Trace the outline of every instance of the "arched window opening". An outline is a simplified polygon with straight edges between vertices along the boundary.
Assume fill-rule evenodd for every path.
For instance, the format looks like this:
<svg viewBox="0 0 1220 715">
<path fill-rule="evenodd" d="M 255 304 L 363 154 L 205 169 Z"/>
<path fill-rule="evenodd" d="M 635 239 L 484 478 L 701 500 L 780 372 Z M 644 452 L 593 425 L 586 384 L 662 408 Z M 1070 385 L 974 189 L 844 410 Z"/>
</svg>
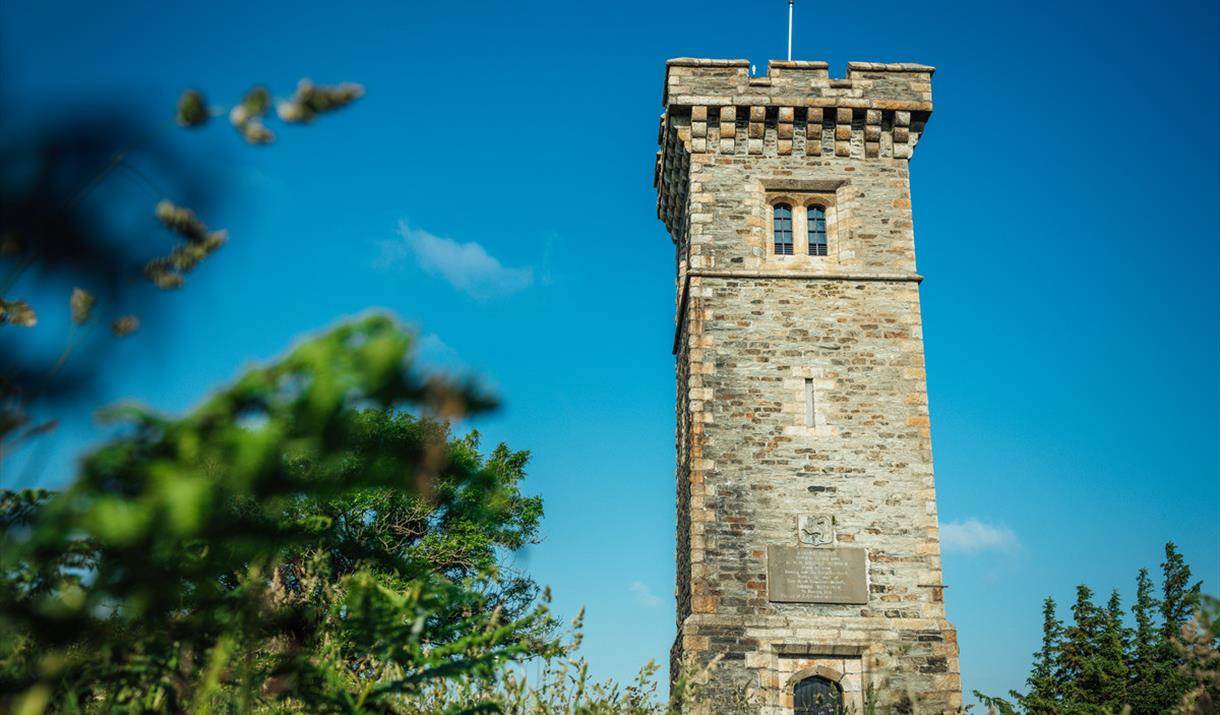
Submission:
<svg viewBox="0 0 1220 715">
<path fill-rule="evenodd" d="M 773 231 L 774 251 L 775 255 L 793 255 L 793 236 L 792 207 L 787 204 L 776 204 L 774 208 Z"/>
<path fill-rule="evenodd" d="M 818 676 L 814 676 L 801 680 L 796 684 L 794 692 L 794 715 L 842 715 L 844 711 L 843 695 L 839 685 L 826 678 Z"/>
<path fill-rule="evenodd" d="M 808 255 L 813 256 L 826 256 L 828 251 L 826 232 L 825 208 L 818 205 L 812 205 L 807 208 L 808 242 Z"/>
</svg>

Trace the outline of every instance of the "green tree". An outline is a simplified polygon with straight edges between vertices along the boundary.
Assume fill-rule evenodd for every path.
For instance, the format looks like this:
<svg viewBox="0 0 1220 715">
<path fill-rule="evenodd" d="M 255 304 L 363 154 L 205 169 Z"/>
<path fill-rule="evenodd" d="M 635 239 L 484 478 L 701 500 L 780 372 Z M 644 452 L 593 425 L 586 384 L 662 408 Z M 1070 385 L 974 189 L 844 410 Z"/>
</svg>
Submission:
<svg viewBox="0 0 1220 715">
<path fill-rule="evenodd" d="M 1161 601 L 1162 629 L 1162 638 L 1170 641 L 1193 616 L 1200 603 L 1201 581 L 1191 585 L 1191 570 L 1173 542 L 1168 542 L 1165 546 L 1165 560 L 1162 564 L 1163 576 L 1163 593 Z"/>
<path fill-rule="evenodd" d="M 1092 590 L 1078 585 L 1072 623 L 1064 628 L 1056 617 L 1054 601 L 1048 597 L 1043 606 L 1043 645 L 1034 655 L 1027 695 L 1012 691 L 1015 703 L 974 691 L 977 698 L 992 711 L 1005 714 L 1046 715 L 1160 715 L 1213 712 L 1220 695 L 1220 601 L 1201 594 L 1201 582 L 1191 583 L 1191 571 L 1172 542 L 1166 544 L 1161 600 L 1156 599 L 1147 568 L 1139 570 L 1135 603 L 1131 608 L 1136 627 L 1125 627 L 1119 592 L 1113 591 L 1103 609 L 1094 604 Z"/>
<path fill-rule="evenodd" d="M 1033 715 L 1054 715 L 1062 710 L 1062 678 L 1058 665 L 1059 652 L 1063 635 L 1063 625 L 1056 615 L 1056 605 L 1054 599 L 1048 596 L 1043 605 L 1043 622 L 1042 645 L 1034 655 L 1034 663 L 1027 683 L 1030 689 L 1028 694 L 1023 695 L 1014 691 L 1012 694 L 1024 712 Z"/>
<path fill-rule="evenodd" d="M 1156 624 L 1157 612 L 1159 603 L 1153 594 L 1153 583 L 1146 568 L 1141 568 L 1137 577 L 1136 599 L 1131 611 L 1136 623 L 1129 652 L 1129 666 L 1128 703 L 1132 708 L 1134 715 L 1153 715 L 1158 712 L 1159 700 L 1156 691 L 1158 684 L 1158 662 L 1160 633 Z"/>
<path fill-rule="evenodd" d="M 447 422 L 422 418 L 403 411 L 365 410 L 355 415 L 360 439 L 349 446 L 362 454 L 382 450 L 407 450 L 422 444 L 447 444 L 447 467 L 409 489 L 377 486 L 348 490 L 316 500 L 304 501 L 297 506 L 301 520 L 323 518 L 332 524 L 325 547 L 330 567 L 329 579 L 337 582 L 362 568 L 371 547 L 393 556 L 407 568 L 374 571 L 384 585 L 401 586 L 424 575 L 436 574 L 455 582 L 482 576 L 489 607 L 499 608 L 507 619 L 523 615 L 539 595 L 534 581 L 507 568 L 505 556 L 537 541 L 543 511 L 541 497 L 523 495 L 518 488 L 530 454 L 500 444 L 485 458 L 481 453 L 477 431 L 455 439 Z M 283 567 L 288 574 L 306 570 L 318 546 L 313 541 L 302 548 L 290 549 Z M 470 474 L 482 475 L 472 482 Z"/>
<path fill-rule="evenodd" d="M 483 458 L 474 437 L 451 439 L 446 422 L 488 409 L 494 403 L 473 386 L 419 377 L 406 367 L 409 339 L 390 319 L 375 315 L 303 343 L 278 363 L 250 371 L 185 418 L 170 420 L 133 407 L 115 411 L 131 424 L 131 432 L 88 457 L 77 482 L 59 495 L 7 494 L 0 534 L 0 710 L 7 712 L 416 712 L 411 704 L 425 689 L 457 678 L 492 678 L 508 662 L 559 652 L 547 610 L 505 584 L 495 555 L 533 540 L 541 506 L 517 491 L 526 456 L 502 447 Z"/>
<path fill-rule="evenodd" d="M 1185 662 L 1176 645 L 1176 641 L 1183 628 L 1190 620 L 1199 606 L 1201 583 L 1191 584 L 1191 570 L 1172 541 L 1165 545 L 1165 560 L 1162 564 L 1162 595 L 1160 600 L 1161 624 L 1157 647 L 1156 682 L 1152 704 L 1156 712 L 1168 712 L 1179 706 L 1183 697 L 1192 687 L 1184 670 Z"/>
<path fill-rule="evenodd" d="M 1057 664 L 1063 676 L 1063 713 L 1104 713 L 1101 696 L 1105 681 L 1101 644 L 1105 626 L 1105 613 L 1092 602 L 1092 591 L 1087 586 L 1078 585 L 1076 600 L 1072 608 L 1073 622 L 1065 628 Z"/>
<path fill-rule="evenodd" d="M 1098 696 L 1099 704 L 1108 711 L 1118 713 L 1128 702 L 1127 686 L 1128 682 L 1128 647 L 1130 639 L 1129 631 L 1123 624 L 1123 614 L 1119 593 L 1114 589 L 1107 602 L 1103 615 L 1103 629 L 1100 638 L 1098 660 L 1100 682 Z"/>
</svg>

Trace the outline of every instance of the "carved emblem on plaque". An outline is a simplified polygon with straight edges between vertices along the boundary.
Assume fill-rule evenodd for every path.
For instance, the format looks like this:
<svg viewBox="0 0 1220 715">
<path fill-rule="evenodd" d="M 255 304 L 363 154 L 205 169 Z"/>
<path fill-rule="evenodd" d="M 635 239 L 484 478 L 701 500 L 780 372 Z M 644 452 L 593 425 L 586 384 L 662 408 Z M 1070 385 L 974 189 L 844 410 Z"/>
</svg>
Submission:
<svg viewBox="0 0 1220 715">
<path fill-rule="evenodd" d="M 800 515 L 798 519 L 798 536 L 801 543 L 813 546 L 832 545 L 835 539 L 833 519 L 830 515 Z"/>
</svg>

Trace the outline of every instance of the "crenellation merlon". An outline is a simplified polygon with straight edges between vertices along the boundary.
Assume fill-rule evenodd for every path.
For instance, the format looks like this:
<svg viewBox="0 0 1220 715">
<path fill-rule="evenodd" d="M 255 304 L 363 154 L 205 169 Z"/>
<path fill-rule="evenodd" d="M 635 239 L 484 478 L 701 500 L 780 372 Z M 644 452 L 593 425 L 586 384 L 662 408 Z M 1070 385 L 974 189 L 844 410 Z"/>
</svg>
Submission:
<svg viewBox="0 0 1220 715">
<path fill-rule="evenodd" d="M 717 60 L 675 57 L 667 62 L 665 87 L 662 102 L 666 106 L 749 106 L 756 105 L 821 107 L 836 106 L 855 108 L 930 112 L 932 108 L 931 79 L 935 69 L 930 66 L 912 63 L 848 62 L 845 79 L 829 77 L 828 63 L 819 61 L 769 61 L 766 76 L 751 77 L 749 60 Z"/>
</svg>

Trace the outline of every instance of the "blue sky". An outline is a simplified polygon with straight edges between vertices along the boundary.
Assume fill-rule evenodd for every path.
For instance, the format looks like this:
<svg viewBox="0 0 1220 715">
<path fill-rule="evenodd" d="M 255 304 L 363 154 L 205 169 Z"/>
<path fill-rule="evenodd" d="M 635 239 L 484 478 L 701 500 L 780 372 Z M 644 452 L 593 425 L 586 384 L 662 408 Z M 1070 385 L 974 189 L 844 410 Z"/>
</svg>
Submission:
<svg viewBox="0 0 1220 715">
<path fill-rule="evenodd" d="M 101 401 L 133 396 L 168 411 L 182 411 L 252 362 L 272 358 L 303 335 L 374 306 L 391 310 L 418 328 L 429 363 L 482 375 L 507 401 L 499 415 L 479 423 L 487 438 L 534 452 L 527 488 L 546 497 L 545 541 L 520 558 L 568 615 L 587 605 L 586 649 L 596 675 L 626 677 L 650 657 L 664 663 L 673 637 L 673 253 L 656 213 L 651 179 L 665 58 L 677 56 L 747 58 L 762 66 L 785 53 L 785 2 L 545 3 L 98 3 L 12 0 L 0 5 L 0 101 L 12 121 L 37 122 L 91 102 L 160 117 L 190 85 L 222 103 L 260 81 L 287 95 L 299 77 L 364 83 L 368 95 L 353 108 L 307 129 L 285 128 L 271 149 L 246 148 L 223 124 L 173 138 L 193 167 L 213 176 L 225 199 L 204 220 L 230 230 L 231 242 L 164 301 L 164 320 L 122 344 Z M 911 167 L 920 273 L 949 615 L 959 629 L 965 686 L 995 692 L 1021 686 L 1038 639 L 1040 599 L 1069 600 L 1077 582 L 1131 596 L 1138 567 L 1157 567 L 1165 540 L 1176 540 L 1211 593 L 1220 593 L 1220 238 L 1215 224 L 1220 185 L 1216 123 L 1220 101 L 1220 22 L 1215 2 L 1105 3 L 947 3 L 797 4 L 794 57 L 828 61 L 837 77 L 850 59 L 935 64 L 935 112 Z M 39 457 L 38 483 L 59 484 L 93 427 L 71 415 Z M 54 301 L 38 306 L 54 331 Z M 5 486 L 25 478 L 6 465 Z"/>
</svg>

